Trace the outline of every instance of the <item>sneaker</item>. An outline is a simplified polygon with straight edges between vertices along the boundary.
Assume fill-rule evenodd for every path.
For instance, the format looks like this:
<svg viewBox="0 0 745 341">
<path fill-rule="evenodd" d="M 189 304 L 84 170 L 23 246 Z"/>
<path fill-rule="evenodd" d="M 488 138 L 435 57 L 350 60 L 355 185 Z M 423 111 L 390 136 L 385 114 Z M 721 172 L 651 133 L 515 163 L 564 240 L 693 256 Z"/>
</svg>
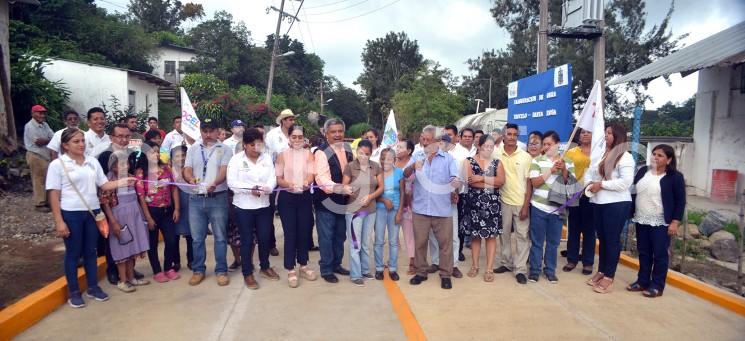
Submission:
<svg viewBox="0 0 745 341">
<path fill-rule="evenodd" d="M 364 287 L 365 285 L 364 280 L 360 278 L 356 279 L 353 279 L 352 282 L 355 285 L 359 287 Z"/>
<path fill-rule="evenodd" d="M 126 293 L 130 293 L 136 291 L 136 289 L 133 285 L 128 282 L 124 281 L 126 282 L 118 282 L 117 284 L 117 288 L 121 291 Z"/>
<path fill-rule="evenodd" d="M 557 284 L 559 280 L 558 281 L 558 277 L 554 274 L 545 274 L 546 278 L 549 282 L 549 283 L 553 284 Z"/>
<path fill-rule="evenodd" d="M 164 272 L 159 272 L 153 276 L 153 280 L 159 283 L 164 283 L 169 281 L 169 279 Z"/>
<path fill-rule="evenodd" d="M 142 286 L 150 284 L 150 281 L 145 279 L 136 279 L 136 278 L 129 282 L 131 285 L 138 286 Z"/>
<path fill-rule="evenodd" d="M 87 297 L 95 299 L 96 301 L 103 302 L 109 300 L 109 295 L 104 292 L 101 288 L 97 286 L 98 287 L 91 288 L 86 291 L 86 295 Z"/>
<path fill-rule="evenodd" d="M 144 279 L 145 275 L 141 273 L 135 269 L 133 269 L 133 272 L 134 278 L 139 279 Z"/>
<path fill-rule="evenodd" d="M 493 269 L 493 272 L 499 274 L 504 273 L 512 271 L 511 270 L 505 266 L 500 266 L 499 268 Z"/>
<path fill-rule="evenodd" d="M 383 280 L 384 278 L 384 276 L 383 271 L 376 271 L 375 275 L 375 279 L 378 280 Z"/>
<path fill-rule="evenodd" d="M 204 273 L 193 273 L 193 274 L 188 283 L 191 286 L 195 286 L 199 284 L 203 281 L 205 277 Z"/>
<path fill-rule="evenodd" d="M 391 271 L 393 272 L 389 272 L 389 276 L 391 280 L 396 281 L 398 281 L 400 278 L 396 271 Z"/>
<path fill-rule="evenodd" d="M 520 273 L 516 275 L 516 281 L 520 284 L 525 284 L 527 283 L 527 279 L 525 275 L 521 273 Z"/>
<path fill-rule="evenodd" d="M 173 269 L 169 270 L 165 273 L 165 274 L 169 280 L 176 280 L 180 278 L 180 275 Z"/>
<path fill-rule="evenodd" d="M 217 284 L 220 286 L 227 286 L 229 283 L 230 282 L 228 277 L 227 274 L 223 273 L 219 274 L 217 274 Z"/>
<path fill-rule="evenodd" d="M 239 262 L 235 261 L 233 263 L 229 265 L 228 270 L 230 272 L 232 272 L 240 268 L 241 264 Z"/>
<path fill-rule="evenodd" d="M 539 275 L 537 274 L 530 274 L 528 277 L 529 282 L 534 283 L 538 282 L 539 278 Z"/>
<path fill-rule="evenodd" d="M 82 308 L 86 306 L 85 302 L 82 297 L 80 293 L 81 292 L 73 292 L 75 293 L 71 293 L 68 302 L 69 305 L 74 308 Z"/>
<path fill-rule="evenodd" d="M 363 277 L 367 279 L 371 279 L 375 278 L 374 276 L 369 273 L 366 273 L 362 275 Z"/>
</svg>

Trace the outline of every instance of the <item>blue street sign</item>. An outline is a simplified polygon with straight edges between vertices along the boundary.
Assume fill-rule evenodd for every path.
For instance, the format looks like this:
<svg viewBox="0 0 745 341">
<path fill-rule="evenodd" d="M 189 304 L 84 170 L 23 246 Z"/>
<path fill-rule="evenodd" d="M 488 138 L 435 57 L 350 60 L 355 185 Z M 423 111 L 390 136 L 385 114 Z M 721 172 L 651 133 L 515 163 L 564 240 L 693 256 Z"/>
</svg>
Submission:
<svg viewBox="0 0 745 341">
<path fill-rule="evenodd" d="M 566 64 L 508 84 L 508 122 L 517 124 L 520 129 L 519 140 L 527 144 L 528 132 L 535 131 L 545 132 L 549 130 L 555 130 L 559 135 L 564 143 L 572 132 L 572 68 L 570 64 Z"/>
</svg>

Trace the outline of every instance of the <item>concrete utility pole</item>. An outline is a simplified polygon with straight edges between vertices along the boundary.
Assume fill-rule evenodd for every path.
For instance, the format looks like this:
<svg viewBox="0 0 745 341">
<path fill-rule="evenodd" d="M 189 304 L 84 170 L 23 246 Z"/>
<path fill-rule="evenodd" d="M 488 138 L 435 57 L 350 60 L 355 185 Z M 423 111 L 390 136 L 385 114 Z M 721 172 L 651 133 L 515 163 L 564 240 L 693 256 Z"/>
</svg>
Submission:
<svg viewBox="0 0 745 341">
<path fill-rule="evenodd" d="M 490 75 L 489 79 L 488 104 L 488 108 L 493 108 L 492 105 L 492 78 Z"/>
<path fill-rule="evenodd" d="M 543 72 L 547 70 L 547 61 L 548 57 L 547 53 L 548 37 L 548 0 L 540 0 L 539 9 L 539 26 L 537 46 L 537 73 Z"/>
<path fill-rule="evenodd" d="M 323 115 L 324 111 L 324 103 L 325 105 L 323 94 L 324 90 L 323 89 L 323 76 L 322 79 L 319 81 L 320 85 L 320 102 L 321 110 L 320 114 Z"/>
<path fill-rule="evenodd" d="M 280 43 L 281 39 L 279 35 L 282 20 L 285 14 L 283 10 L 284 8 L 285 0 L 282 0 L 278 14 L 277 24 L 275 34 L 275 38 L 272 50 L 270 63 L 269 76 L 267 86 L 267 91 L 266 95 L 265 104 L 267 107 L 267 112 L 270 112 L 270 102 L 272 93 L 273 79 L 275 65 L 277 54 L 277 48 Z M 267 12 L 268 14 L 269 9 L 268 7 Z"/>
<path fill-rule="evenodd" d="M 605 46 L 604 25 L 604 21 L 599 21 L 597 25 L 601 32 L 601 34 L 593 40 L 594 44 L 593 69 L 593 80 L 599 80 L 601 85 L 601 98 L 604 103 L 605 99 L 604 95 L 605 95 L 604 89 L 605 85 Z M 605 108 L 604 104 L 603 106 Z"/>
</svg>

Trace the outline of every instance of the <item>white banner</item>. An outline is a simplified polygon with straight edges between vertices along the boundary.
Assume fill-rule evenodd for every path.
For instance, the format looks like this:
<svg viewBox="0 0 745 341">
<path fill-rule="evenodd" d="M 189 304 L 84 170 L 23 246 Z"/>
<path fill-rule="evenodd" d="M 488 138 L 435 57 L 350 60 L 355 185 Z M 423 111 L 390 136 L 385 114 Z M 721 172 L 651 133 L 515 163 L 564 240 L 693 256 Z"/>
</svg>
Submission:
<svg viewBox="0 0 745 341">
<path fill-rule="evenodd" d="M 398 133 L 396 125 L 395 118 L 393 110 L 391 109 L 384 129 L 382 141 L 380 148 L 384 148 L 389 147 L 393 147 L 397 144 L 398 140 Z"/>
<path fill-rule="evenodd" d="M 201 137 L 200 132 L 200 122 L 185 90 L 182 86 L 180 89 L 181 99 L 181 114 L 182 120 L 181 127 L 182 131 L 193 139 L 197 140 Z"/>
<path fill-rule="evenodd" d="M 579 118 L 577 124 L 582 129 L 592 132 L 591 157 L 591 166 L 596 166 L 600 161 L 605 151 L 605 124 L 603 115 L 602 98 L 601 96 L 600 81 L 596 80 L 590 94 Z"/>
</svg>

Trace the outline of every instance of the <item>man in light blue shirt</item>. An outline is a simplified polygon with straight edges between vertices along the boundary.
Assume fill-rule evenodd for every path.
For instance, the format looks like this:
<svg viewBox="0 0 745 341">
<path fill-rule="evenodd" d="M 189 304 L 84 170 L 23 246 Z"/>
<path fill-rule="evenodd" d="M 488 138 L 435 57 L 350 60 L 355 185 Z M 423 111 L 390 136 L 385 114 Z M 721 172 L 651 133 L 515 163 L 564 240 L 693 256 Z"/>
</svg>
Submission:
<svg viewBox="0 0 745 341">
<path fill-rule="evenodd" d="M 429 232 L 433 232 L 439 245 L 441 288 L 446 289 L 452 288 L 451 277 L 453 265 L 453 250 L 452 245 L 453 233 L 451 205 L 454 199 L 454 188 L 459 186 L 457 165 L 451 155 L 441 151 L 434 137 L 434 127 L 428 126 L 423 129 L 420 141 L 423 147 L 421 151 L 417 151 L 412 157 L 404 172 L 405 177 L 415 174 L 415 179 L 413 185 L 413 203 L 412 201 L 415 247 L 415 265 L 417 273 L 409 282 L 413 285 L 417 285 L 427 279 L 427 251 Z"/>
<path fill-rule="evenodd" d="M 24 145 L 26 149 L 26 160 L 31 172 L 33 191 L 33 199 L 36 210 L 45 213 L 50 212 L 46 199 L 45 182 L 47 170 L 51 159 L 51 152 L 47 147 L 54 133 L 51 129 L 46 121 L 46 117 L 47 109 L 41 105 L 34 105 L 31 110 L 32 119 L 24 126 Z"/>
</svg>

